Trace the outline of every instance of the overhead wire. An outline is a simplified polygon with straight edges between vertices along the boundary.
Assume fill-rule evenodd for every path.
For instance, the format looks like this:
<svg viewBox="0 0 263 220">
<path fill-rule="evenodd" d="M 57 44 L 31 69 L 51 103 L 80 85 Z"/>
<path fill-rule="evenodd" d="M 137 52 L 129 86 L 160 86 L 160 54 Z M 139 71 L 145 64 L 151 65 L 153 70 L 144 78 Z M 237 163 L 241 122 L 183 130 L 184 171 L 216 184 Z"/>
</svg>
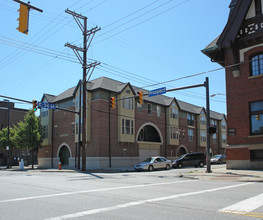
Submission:
<svg viewBox="0 0 263 220">
<path fill-rule="evenodd" d="M 171 88 L 172 87 L 166 83 L 168 83 L 188 78 L 206 74 L 211 72 L 218 71 L 224 69 L 224 67 L 211 70 L 185 76 L 163 82 L 157 82 L 149 85 L 149 81 L 153 81 L 154 80 L 148 78 L 141 75 L 135 74 L 130 72 L 114 66 L 106 63 L 105 62 L 101 62 L 101 68 L 97 67 L 98 69 L 120 77 L 124 77 L 130 80 L 145 85 L 141 88 L 144 89 L 150 87 L 161 86 L 159 85 L 164 85 Z M 61 51 L 58 51 L 42 47 L 37 48 L 36 50 L 37 46 L 35 45 L 31 45 L 24 48 L 25 49 L 39 54 L 44 55 L 63 60 L 68 61 L 75 63 L 79 63 L 75 56 L 71 55 L 70 54 L 70 58 L 68 55 L 64 55 Z M 7 41 L 5 44 L 21 48 L 25 45 L 22 44 L 25 42 L 17 41 L 22 43 L 20 44 L 16 43 Z M 0 35 L 0 43 L 4 43 L 1 37 L 4 38 L 15 41 L 15 40 Z M 88 60 L 94 61 L 94 59 L 90 59 Z M 186 95 L 188 94 L 182 93 L 180 93 Z M 194 96 L 192 95 L 191 95 L 192 98 Z M 189 94 L 187 95 L 190 96 Z M 202 97 L 197 97 L 200 98 Z"/>
<path fill-rule="evenodd" d="M 53 56 L 54 57 L 55 55 L 55 58 L 59 58 L 58 56 L 53 54 L 54 55 L 48 54 L 42 54 L 45 55 Z M 165 12 L 169 10 L 170 10 L 175 7 L 178 7 L 179 5 L 177 5 L 173 7 L 165 11 Z M 157 83 L 153 85 L 150 86 L 153 86 L 158 85 L 158 83 Z M 160 13 L 157 15 L 155 16 L 161 15 L 159 14 L 165 13 L 163 12 L 161 13 Z M 68 61 L 75 62 L 77 61 L 68 60 Z M 132 79 L 134 80 L 134 74 L 131 75 L 133 75 Z M 27 49 L 32 51 L 32 48 Z M 186 1 L 180 4 L 180 5 L 184 3 L 188 1 Z M 144 86 L 146 87 L 144 88 L 149 87 L 149 85 L 148 86 Z M 105 66 L 104 66 L 103 67 L 105 71 Z M 143 81 L 145 82 L 149 83 L 147 81 Z M 142 80 L 139 80 L 140 83 Z M 112 72 L 113 70 L 111 70 L 111 74 Z M 40 52 L 39 52 L 40 54 L 42 53 Z M 122 73 L 121 73 L 122 75 L 124 74 Z M 151 5 L 154 3 L 150 4 Z M 114 70 L 115 71 L 116 73 L 116 70 Z M 79 0 L 78 2 L 80 2 Z M 90 2 L 92 2 L 91 0 Z M 154 15 L 153 17 L 155 17 Z M 66 58 L 65 60 L 67 60 Z M 148 78 L 147 80 L 149 80 Z M 104 64 L 105 65 L 105 62 Z M 109 69 L 108 70 L 109 72 Z"/>
<path fill-rule="evenodd" d="M 171 10 L 184 4 L 189 1 L 191 0 L 187 0 L 183 1 L 183 2 L 176 5 L 168 9 L 153 16 L 138 23 L 122 30 L 118 32 L 103 39 L 92 44 L 94 45 L 104 41 L 115 36 L 124 32 L 139 25 L 144 23 L 154 18 Z M 96 40 L 96 38 L 93 39 Z"/>
</svg>

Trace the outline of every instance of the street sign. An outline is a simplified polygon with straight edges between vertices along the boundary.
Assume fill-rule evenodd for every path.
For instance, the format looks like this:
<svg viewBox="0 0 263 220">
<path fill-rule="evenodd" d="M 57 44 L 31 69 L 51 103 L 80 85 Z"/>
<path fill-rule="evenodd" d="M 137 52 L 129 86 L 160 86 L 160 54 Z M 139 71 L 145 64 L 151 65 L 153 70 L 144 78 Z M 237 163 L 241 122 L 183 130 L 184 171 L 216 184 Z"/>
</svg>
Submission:
<svg viewBox="0 0 263 220">
<path fill-rule="evenodd" d="M 162 88 L 156 89 L 149 92 L 148 96 L 150 97 L 158 95 L 165 94 L 166 92 L 166 87 L 164 87 Z"/>
<path fill-rule="evenodd" d="M 46 108 L 55 110 L 56 108 L 55 104 L 48 103 L 44 102 L 38 102 L 38 107 L 41 108 Z"/>
</svg>

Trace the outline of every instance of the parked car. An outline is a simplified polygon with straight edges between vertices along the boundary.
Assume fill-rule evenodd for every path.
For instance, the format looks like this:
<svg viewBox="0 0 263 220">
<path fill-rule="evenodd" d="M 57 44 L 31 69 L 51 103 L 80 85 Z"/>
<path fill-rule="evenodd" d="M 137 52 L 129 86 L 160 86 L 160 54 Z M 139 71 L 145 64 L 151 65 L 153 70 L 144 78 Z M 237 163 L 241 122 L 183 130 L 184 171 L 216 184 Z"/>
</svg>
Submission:
<svg viewBox="0 0 263 220">
<path fill-rule="evenodd" d="M 137 164 L 134 166 L 135 170 L 139 171 L 144 170 L 152 171 L 156 169 L 164 169 L 169 170 L 171 168 L 172 164 L 171 165 L 171 160 L 169 160 L 163 157 L 158 156 L 156 157 L 151 157 L 146 159 L 141 163 Z"/>
<path fill-rule="evenodd" d="M 197 166 L 203 167 L 206 163 L 206 158 L 205 154 L 196 152 L 197 153 L 190 153 L 182 155 L 181 157 L 177 159 L 172 162 L 172 166 L 175 168 L 181 168 L 187 166 L 192 166 L 199 167 Z"/>
<path fill-rule="evenodd" d="M 216 164 L 214 163 L 219 164 L 227 162 L 226 161 L 226 156 L 223 154 L 217 154 L 219 155 L 215 155 L 210 159 L 211 163 L 212 164 Z"/>
</svg>

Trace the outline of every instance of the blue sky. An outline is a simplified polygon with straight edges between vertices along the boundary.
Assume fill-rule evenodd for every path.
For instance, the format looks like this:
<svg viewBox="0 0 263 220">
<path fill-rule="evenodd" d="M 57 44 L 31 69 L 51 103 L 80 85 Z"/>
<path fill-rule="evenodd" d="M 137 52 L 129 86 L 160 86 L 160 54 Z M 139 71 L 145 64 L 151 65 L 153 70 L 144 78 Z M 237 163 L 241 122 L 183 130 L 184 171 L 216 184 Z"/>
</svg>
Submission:
<svg viewBox="0 0 263 220">
<path fill-rule="evenodd" d="M 82 68 L 72 50 L 64 46 L 67 42 L 82 47 L 82 34 L 73 17 L 65 12 L 67 8 L 88 17 L 88 28 L 101 27 L 101 30 L 96 33 L 88 52 L 88 58 L 96 60 L 102 63 L 93 73 L 90 80 L 104 76 L 150 90 L 166 86 L 168 89 L 203 83 L 209 76 L 210 94 L 219 94 L 210 100 L 210 109 L 219 112 L 226 113 L 225 86 L 225 69 L 205 73 L 222 67 L 212 62 L 201 51 L 222 32 L 228 17 L 230 0 L 225 1 L 219 0 L 62 0 L 31 0 L 31 5 L 42 9 L 43 13 L 30 9 L 29 28 L 28 36 L 17 31 L 18 23 L 18 14 L 19 4 L 11 0 L 0 0 L 0 22 L 1 26 L 0 41 L 0 95 L 8 96 L 30 101 L 34 99 L 40 100 L 44 93 L 57 95 L 74 86 L 82 77 Z M 205 106 L 205 87 L 168 93 L 165 95 L 200 106 Z M 17 107 L 32 109 L 32 105 L 16 103 Z M 179 80 L 183 77 L 197 74 L 206 73 L 197 76 Z M 165 85 L 161 83 L 167 81 L 173 81 Z M 160 84 L 153 86 L 148 86 L 156 83 Z"/>
</svg>

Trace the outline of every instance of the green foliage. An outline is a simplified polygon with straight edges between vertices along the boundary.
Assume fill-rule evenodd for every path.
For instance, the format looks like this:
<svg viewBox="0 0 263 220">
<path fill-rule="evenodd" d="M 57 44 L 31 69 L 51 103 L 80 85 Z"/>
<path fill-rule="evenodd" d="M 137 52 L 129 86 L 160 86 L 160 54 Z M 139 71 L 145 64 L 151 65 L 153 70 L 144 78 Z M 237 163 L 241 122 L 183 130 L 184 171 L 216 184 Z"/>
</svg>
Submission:
<svg viewBox="0 0 263 220">
<path fill-rule="evenodd" d="M 34 115 L 36 114 L 31 110 L 25 115 L 24 122 L 20 121 L 17 125 L 18 126 L 9 127 L 9 143 L 10 146 L 22 149 L 28 149 L 32 150 L 36 149 L 41 146 L 43 139 L 42 131 L 40 123 L 40 118 Z M 5 128 L 0 131 L 0 147 L 1 149 L 5 149 L 8 144 L 8 129 L 6 128 Z"/>
<path fill-rule="evenodd" d="M 28 149 L 33 150 L 41 146 L 41 144 L 43 140 L 43 136 L 41 130 L 40 122 L 40 118 L 35 116 L 35 114 L 32 109 L 25 115 L 24 122 L 19 122 L 17 128 L 15 129 L 14 140 L 15 143 L 18 148 L 24 149 Z"/>
<path fill-rule="evenodd" d="M 13 146 L 14 144 L 14 137 L 15 129 L 11 127 L 9 129 L 9 144 L 8 141 L 8 128 L 5 128 L 0 131 L 0 149 L 6 149 L 6 146 Z"/>
</svg>

